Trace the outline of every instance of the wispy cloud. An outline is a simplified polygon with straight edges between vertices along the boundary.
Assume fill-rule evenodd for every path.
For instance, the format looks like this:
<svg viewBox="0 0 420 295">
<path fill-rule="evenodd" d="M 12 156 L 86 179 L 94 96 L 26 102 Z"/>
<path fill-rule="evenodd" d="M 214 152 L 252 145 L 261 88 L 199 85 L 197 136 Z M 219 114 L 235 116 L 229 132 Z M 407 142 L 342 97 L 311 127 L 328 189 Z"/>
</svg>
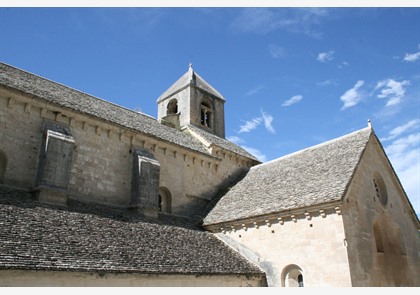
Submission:
<svg viewBox="0 0 420 295">
<path fill-rule="evenodd" d="M 320 86 L 337 86 L 338 84 L 338 83 L 337 79 L 327 79 L 329 80 L 325 80 L 321 82 L 319 82 L 315 85 Z"/>
<path fill-rule="evenodd" d="M 296 33 L 301 33 L 318 38 L 323 34 L 316 30 L 324 18 L 329 17 L 329 10 L 322 8 L 297 8 L 281 9 L 259 8 L 244 8 L 239 16 L 232 22 L 231 27 L 234 31 L 239 32 L 253 33 L 260 34 L 264 34 L 281 29 Z"/>
<path fill-rule="evenodd" d="M 335 51 L 329 51 L 327 52 L 323 52 L 319 53 L 316 60 L 320 62 L 325 62 L 323 63 L 330 61 L 334 59 L 334 55 Z"/>
<path fill-rule="evenodd" d="M 354 87 L 346 91 L 340 98 L 340 99 L 344 104 L 341 110 L 343 110 L 356 105 L 361 101 L 362 97 L 362 95 L 359 90 L 364 84 L 364 80 L 359 80 L 354 86 Z"/>
<path fill-rule="evenodd" d="M 261 111 L 262 117 L 264 124 L 264 125 L 267 131 L 274 134 L 275 132 L 275 130 L 273 126 L 272 127 L 273 118 L 272 116 L 266 113 L 262 110 Z"/>
<path fill-rule="evenodd" d="M 247 92 L 246 91 L 245 96 L 251 96 L 256 94 L 265 87 L 263 86 L 265 85 L 258 85 Z"/>
<path fill-rule="evenodd" d="M 338 63 L 338 68 L 342 69 L 343 68 L 349 66 L 349 63 L 345 61 L 341 62 L 339 65 Z"/>
<path fill-rule="evenodd" d="M 246 122 L 244 124 L 240 126 L 240 129 L 238 133 L 246 133 L 251 131 L 257 128 L 262 122 L 262 118 L 258 117 L 248 121 L 244 121 Z"/>
<path fill-rule="evenodd" d="M 392 106 L 400 103 L 405 94 L 405 87 L 409 85 L 410 85 L 410 81 L 406 80 L 399 82 L 392 79 L 386 79 L 388 80 L 383 80 L 378 82 L 374 90 L 372 91 L 380 90 L 380 94 L 377 95 L 378 98 L 384 98 L 388 100 L 386 106 Z"/>
<path fill-rule="evenodd" d="M 244 124 L 240 126 L 240 131 L 239 129 L 238 133 L 246 133 L 251 131 L 255 129 L 260 125 L 263 123 L 267 131 L 271 133 L 275 133 L 275 129 L 272 125 L 273 119 L 273 117 L 262 110 L 261 111 L 261 116 L 245 122 Z"/>
<path fill-rule="evenodd" d="M 303 96 L 301 95 L 296 95 L 287 100 L 282 103 L 282 106 L 285 107 L 289 106 L 293 104 L 295 104 L 299 102 L 303 99 Z"/>
<path fill-rule="evenodd" d="M 279 45 L 270 44 L 268 47 L 270 54 L 273 58 L 284 58 L 286 55 L 286 51 L 283 47 L 277 46 Z"/>
<path fill-rule="evenodd" d="M 266 155 L 261 152 L 260 150 L 250 147 L 246 146 L 242 146 L 242 148 L 243 148 L 253 155 L 259 160 L 262 162 L 266 162 L 267 160 L 267 159 Z"/>
<path fill-rule="evenodd" d="M 388 136 L 386 138 L 382 138 L 381 141 L 387 141 L 395 138 L 401 135 L 406 132 L 414 129 L 419 127 L 420 125 L 420 119 L 414 119 L 412 120 L 411 120 L 405 124 L 396 127 L 390 131 Z"/>
</svg>

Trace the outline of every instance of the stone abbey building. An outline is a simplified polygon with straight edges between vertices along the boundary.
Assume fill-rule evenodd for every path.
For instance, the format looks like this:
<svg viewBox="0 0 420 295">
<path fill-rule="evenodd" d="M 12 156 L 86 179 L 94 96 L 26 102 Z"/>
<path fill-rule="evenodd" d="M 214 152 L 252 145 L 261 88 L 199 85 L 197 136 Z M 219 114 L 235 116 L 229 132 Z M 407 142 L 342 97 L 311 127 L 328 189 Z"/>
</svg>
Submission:
<svg viewBox="0 0 420 295">
<path fill-rule="evenodd" d="M 158 119 L 122 107 L 6 64 L 0 62 L 0 286 L 248 286 L 261 287 L 326 286 L 339 287 L 362 286 L 420 286 L 420 223 L 400 182 L 371 126 L 266 163 L 261 163 L 246 150 L 225 139 L 224 112 L 225 98 L 191 68 L 157 99 Z"/>
</svg>

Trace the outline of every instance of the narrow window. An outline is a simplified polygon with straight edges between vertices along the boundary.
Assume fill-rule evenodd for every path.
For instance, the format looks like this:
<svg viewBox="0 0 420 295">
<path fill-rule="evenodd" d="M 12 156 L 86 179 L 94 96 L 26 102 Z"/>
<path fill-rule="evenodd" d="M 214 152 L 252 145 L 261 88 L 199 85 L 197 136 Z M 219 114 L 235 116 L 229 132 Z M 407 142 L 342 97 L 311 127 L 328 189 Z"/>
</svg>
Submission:
<svg viewBox="0 0 420 295">
<path fill-rule="evenodd" d="M 162 212 L 167 213 L 171 213 L 172 205 L 172 199 L 170 191 L 165 187 L 160 187 L 159 190 L 159 211 Z"/>
<path fill-rule="evenodd" d="M 382 236 L 378 223 L 375 223 L 373 227 L 375 241 L 376 247 L 377 252 L 380 253 L 384 253 L 384 248 Z"/>
<path fill-rule="evenodd" d="M 373 185 L 375 190 L 376 196 L 379 200 L 381 204 L 385 206 L 387 203 L 388 199 L 386 186 L 384 181 L 382 177 L 378 172 L 374 173 L 373 181 Z"/>
<path fill-rule="evenodd" d="M 212 114 L 213 110 L 212 105 L 210 101 L 206 100 L 201 103 L 201 125 L 205 126 L 209 128 L 212 128 Z"/>
</svg>

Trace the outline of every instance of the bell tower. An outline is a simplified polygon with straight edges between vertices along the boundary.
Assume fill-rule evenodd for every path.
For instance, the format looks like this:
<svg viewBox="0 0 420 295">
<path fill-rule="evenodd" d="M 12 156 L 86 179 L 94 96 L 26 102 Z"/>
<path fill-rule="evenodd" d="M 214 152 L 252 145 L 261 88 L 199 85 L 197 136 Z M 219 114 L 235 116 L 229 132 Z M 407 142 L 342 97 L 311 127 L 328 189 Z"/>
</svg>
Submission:
<svg viewBox="0 0 420 295">
<path fill-rule="evenodd" d="M 157 101 L 158 107 L 158 122 L 181 130 L 189 125 L 193 125 L 208 132 L 212 133 L 222 138 L 225 138 L 224 106 L 225 100 L 222 95 L 193 70 L 191 63 L 187 72 L 180 78 L 159 97 Z"/>
</svg>

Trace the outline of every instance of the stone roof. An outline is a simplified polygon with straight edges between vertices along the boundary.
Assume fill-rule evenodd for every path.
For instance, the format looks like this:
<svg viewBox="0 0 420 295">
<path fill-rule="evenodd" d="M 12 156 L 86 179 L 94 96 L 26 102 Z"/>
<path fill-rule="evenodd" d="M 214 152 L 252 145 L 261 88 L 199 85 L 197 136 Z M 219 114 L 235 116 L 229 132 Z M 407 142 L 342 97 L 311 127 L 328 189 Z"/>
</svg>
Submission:
<svg viewBox="0 0 420 295">
<path fill-rule="evenodd" d="M 63 85 L 0 62 L 0 85 L 12 90 L 17 90 L 23 93 L 55 105 L 85 114 L 90 115 L 148 135 L 204 154 L 209 154 L 207 150 L 198 140 L 187 134 L 176 129 L 162 125 L 155 119 L 147 115 L 133 111 L 101 99 L 84 93 Z"/>
<path fill-rule="evenodd" d="M 128 272 L 152 274 L 193 274 L 226 275 L 244 274 L 251 275 L 264 275 L 262 271 L 211 234 L 193 227 L 180 226 L 160 218 L 153 222 L 135 214 L 125 211 L 117 212 L 111 208 L 99 209 L 93 205 L 83 204 L 61 208 L 39 203 L 29 197 L 26 192 L 0 186 L 0 269 L 75 271 Z"/>
<path fill-rule="evenodd" d="M 194 85 L 194 86 L 203 90 L 224 101 L 225 100 L 221 94 L 200 76 L 193 70 L 190 64 L 189 70 L 182 76 L 171 86 L 159 97 L 157 101 L 158 103 L 168 97 L 175 93 L 180 91 L 190 85 Z"/>
<path fill-rule="evenodd" d="M 204 225 L 214 224 L 258 216 L 340 200 L 344 195 L 367 144 L 373 133 L 372 129 L 368 127 L 339 138 L 314 146 L 263 164 L 252 167 L 247 175 L 223 197 L 204 219 Z"/>
<path fill-rule="evenodd" d="M 202 129 L 192 125 L 188 125 L 186 129 L 193 133 L 195 137 L 204 139 L 204 144 L 209 147 L 212 145 L 214 145 L 224 149 L 243 156 L 254 160 L 260 163 L 260 161 L 247 151 L 241 147 L 225 139 L 208 132 Z"/>
</svg>

